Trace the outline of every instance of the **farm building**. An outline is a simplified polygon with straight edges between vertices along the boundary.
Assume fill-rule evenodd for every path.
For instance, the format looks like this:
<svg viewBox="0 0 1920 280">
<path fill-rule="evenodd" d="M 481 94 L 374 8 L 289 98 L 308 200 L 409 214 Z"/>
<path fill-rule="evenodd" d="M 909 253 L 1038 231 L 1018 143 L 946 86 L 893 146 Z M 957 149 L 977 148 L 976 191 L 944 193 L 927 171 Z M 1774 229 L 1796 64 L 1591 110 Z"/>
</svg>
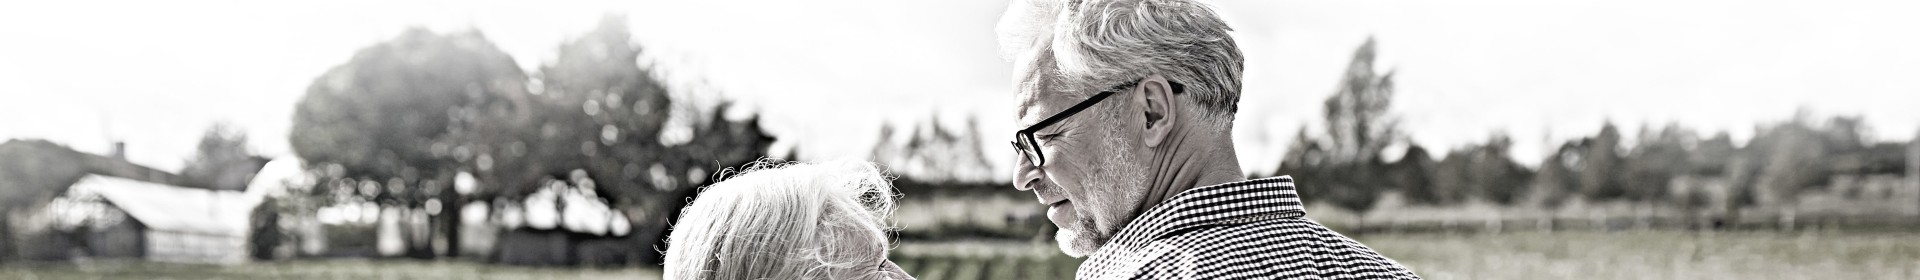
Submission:
<svg viewBox="0 0 1920 280">
<path fill-rule="evenodd" d="M 95 257 L 136 256 L 155 261 L 205 263 L 240 263 L 248 260 L 250 217 L 254 207 L 260 204 L 263 197 L 236 191 L 211 190 L 176 186 L 101 175 L 89 175 L 73 185 L 68 194 L 70 198 L 97 198 L 102 208 L 91 213 L 120 216 L 123 212 L 125 219 L 102 219 L 90 224 L 84 242 Z"/>
<path fill-rule="evenodd" d="M 127 161 L 124 144 L 116 143 L 109 155 L 88 154 L 45 140 L 11 140 L 0 144 L 0 262 L 15 260 L 57 261 L 85 258 L 144 258 L 163 261 L 210 263 L 231 263 L 247 260 L 247 234 L 253 209 L 264 199 L 247 181 L 267 162 L 264 158 L 253 157 L 221 164 L 199 173 L 207 181 L 154 169 Z"/>
</svg>

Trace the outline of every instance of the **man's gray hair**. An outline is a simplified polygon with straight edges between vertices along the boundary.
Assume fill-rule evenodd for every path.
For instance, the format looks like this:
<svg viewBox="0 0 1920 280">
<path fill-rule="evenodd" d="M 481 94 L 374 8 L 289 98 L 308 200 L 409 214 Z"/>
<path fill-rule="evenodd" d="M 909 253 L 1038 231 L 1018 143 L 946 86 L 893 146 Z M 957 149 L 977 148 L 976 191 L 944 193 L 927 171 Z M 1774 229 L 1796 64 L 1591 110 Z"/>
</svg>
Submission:
<svg viewBox="0 0 1920 280">
<path fill-rule="evenodd" d="M 1010 59 L 1030 59 L 1033 54 L 1052 53 L 1056 67 L 1050 71 L 1036 68 L 1058 80 L 1053 90 L 1078 94 L 1087 94 L 1156 73 L 1184 85 L 1184 94 L 1199 106 L 1202 117 L 1222 120 L 1216 124 L 1229 124 L 1236 112 L 1242 84 L 1243 56 L 1229 33 L 1231 29 L 1210 7 L 1190 0 L 1123 0 L 1025 1 L 1015 0 L 998 26 L 1003 54 Z"/>
</svg>

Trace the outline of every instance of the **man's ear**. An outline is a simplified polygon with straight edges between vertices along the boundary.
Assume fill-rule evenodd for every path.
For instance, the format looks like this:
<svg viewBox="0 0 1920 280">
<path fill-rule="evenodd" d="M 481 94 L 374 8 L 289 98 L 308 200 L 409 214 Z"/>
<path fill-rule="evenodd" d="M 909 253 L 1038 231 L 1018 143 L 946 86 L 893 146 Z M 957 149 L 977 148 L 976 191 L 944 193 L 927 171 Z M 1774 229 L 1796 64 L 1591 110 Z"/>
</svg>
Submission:
<svg viewBox="0 0 1920 280">
<path fill-rule="evenodd" d="M 1178 111 L 1175 107 L 1175 95 L 1171 85 L 1164 77 L 1158 74 L 1154 74 L 1142 80 L 1134 90 L 1141 93 L 1134 98 L 1144 104 L 1145 132 L 1144 138 L 1146 145 L 1150 147 L 1157 147 L 1169 138 L 1173 128 L 1178 122 Z"/>
</svg>

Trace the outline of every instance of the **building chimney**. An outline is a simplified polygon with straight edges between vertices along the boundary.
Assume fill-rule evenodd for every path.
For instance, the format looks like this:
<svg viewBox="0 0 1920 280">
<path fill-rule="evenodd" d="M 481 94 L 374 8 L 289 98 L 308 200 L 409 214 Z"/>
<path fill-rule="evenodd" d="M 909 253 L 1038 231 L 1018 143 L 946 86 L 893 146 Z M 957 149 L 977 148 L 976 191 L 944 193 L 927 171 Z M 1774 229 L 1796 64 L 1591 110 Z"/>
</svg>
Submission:
<svg viewBox="0 0 1920 280">
<path fill-rule="evenodd" d="M 126 143 L 123 141 L 114 141 L 113 144 L 112 150 L 110 155 L 112 158 L 124 161 L 126 160 Z"/>
</svg>

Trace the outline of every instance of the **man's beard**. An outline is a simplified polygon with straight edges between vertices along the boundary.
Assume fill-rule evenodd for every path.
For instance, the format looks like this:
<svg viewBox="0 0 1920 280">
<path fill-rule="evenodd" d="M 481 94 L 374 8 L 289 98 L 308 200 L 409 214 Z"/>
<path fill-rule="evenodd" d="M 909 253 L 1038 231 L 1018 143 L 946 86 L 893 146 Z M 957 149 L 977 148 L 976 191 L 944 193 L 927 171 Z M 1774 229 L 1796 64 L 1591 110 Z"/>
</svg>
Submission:
<svg viewBox="0 0 1920 280">
<path fill-rule="evenodd" d="M 1075 223 L 1058 231 L 1055 238 L 1062 251 L 1070 256 L 1079 257 L 1090 255 L 1106 244 L 1134 218 L 1136 205 L 1144 194 L 1147 171 L 1145 165 L 1136 161 L 1138 157 L 1130 147 L 1122 137 L 1109 138 L 1102 150 L 1109 151 L 1089 178 L 1083 179 L 1080 191 L 1085 193 L 1086 201 L 1074 201 Z M 1091 217 L 1082 217 L 1082 215 L 1093 215 L 1111 222 L 1103 225 Z M 1096 205 L 1104 203 L 1112 205 Z"/>
</svg>

